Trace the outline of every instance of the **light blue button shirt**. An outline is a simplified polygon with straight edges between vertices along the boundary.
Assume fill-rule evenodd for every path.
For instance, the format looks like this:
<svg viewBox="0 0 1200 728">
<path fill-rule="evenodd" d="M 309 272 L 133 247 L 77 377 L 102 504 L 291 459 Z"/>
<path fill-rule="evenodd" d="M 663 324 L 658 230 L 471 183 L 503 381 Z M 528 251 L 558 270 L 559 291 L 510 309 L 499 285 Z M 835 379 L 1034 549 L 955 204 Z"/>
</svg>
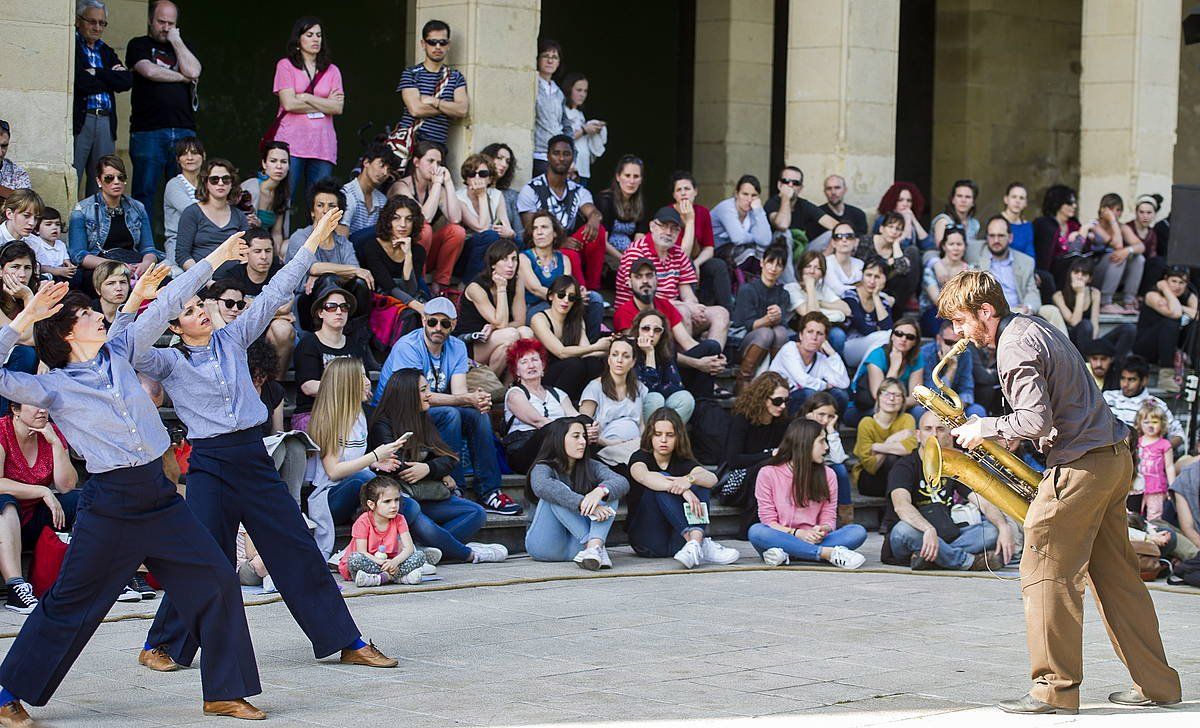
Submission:
<svg viewBox="0 0 1200 728">
<path fill-rule="evenodd" d="M 302 249 L 274 276 L 252 303 L 237 319 L 215 332 L 207 346 L 199 347 L 186 346 L 188 354 L 177 348 L 152 348 L 140 352 L 133 362 L 138 371 L 161 382 L 172 402 L 180 419 L 187 427 L 189 440 L 203 439 L 256 427 L 265 422 L 269 414 L 253 384 L 247 358 L 247 347 L 263 334 L 279 307 L 292 299 L 293 291 L 304 279 L 315 258 L 313 253 Z M 131 316 L 123 314 L 114 322 L 114 328 L 129 326 Z M 139 317 L 132 325 L 140 323 Z"/>
<path fill-rule="evenodd" d="M 1001 287 L 1010 308 L 1014 309 L 1023 304 L 1020 292 L 1017 288 L 1013 264 L 1013 256 L 1008 252 L 1004 258 L 991 258 L 989 271 L 994 275 Z"/>
<path fill-rule="evenodd" d="M 75 451 L 84 457 L 89 472 L 93 474 L 148 464 L 159 458 L 170 445 L 170 439 L 154 403 L 142 388 L 132 364 L 135 355 L 150 349 L 182 307 L 212 275 L 212 267 L 202 261 L 164 288 L 147 310 L 130 325 L 110 336 L 93 360 L 73 362 L 44 374 L 36 375 L 0 369 L 0 396 L 25 404 L 45 408 Z M 11 325 L 0 326 L 0 361 L 6 359 L 20 336 Z"/>
</svg>

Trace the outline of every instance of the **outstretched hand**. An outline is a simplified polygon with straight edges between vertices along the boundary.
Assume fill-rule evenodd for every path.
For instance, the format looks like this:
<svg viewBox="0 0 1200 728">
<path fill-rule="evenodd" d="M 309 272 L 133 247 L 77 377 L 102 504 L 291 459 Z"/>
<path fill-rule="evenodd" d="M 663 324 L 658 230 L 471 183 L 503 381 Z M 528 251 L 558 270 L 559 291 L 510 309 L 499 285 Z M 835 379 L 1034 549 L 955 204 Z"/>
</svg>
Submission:
<svg viewBox="0 0 1200 728">
<path fill-rule="evenodd" d="M 320 242 L 325 240 L 332 235 L 341 218 L 343 213 L 340 209 L 334 208 L 329 210 L 313 225 L 313 229 L 305 244 L 310 251 L 315 251 Z"/>
<path fill-rule="evenodd" d="M 226 262 L 232 260 L 236 260 L 240 262 L 245 262 L 247 258 L 248 246 L 244 239 L 245 231 L 239 231 L 228 238 L 207 257 L 214 270 Z"/>
<path fill-rule="evenodd" d="M 138 278 L 131 295 L 142 300 L 152 300 L 157 297 L 158 289 L 162 282 L 171 272 L 170 266 L 162 263 L 155 263 Z"/>
<path fill-rule="evenodd" d="M 46 319 L 52 316 L 62 308 L 60 301 L 69 292 L 69 284 L 65 282 L 57 282 L 42 286 L 26 303 L 18 318 L 24 317 L 30 323 Z"/>
</svg>

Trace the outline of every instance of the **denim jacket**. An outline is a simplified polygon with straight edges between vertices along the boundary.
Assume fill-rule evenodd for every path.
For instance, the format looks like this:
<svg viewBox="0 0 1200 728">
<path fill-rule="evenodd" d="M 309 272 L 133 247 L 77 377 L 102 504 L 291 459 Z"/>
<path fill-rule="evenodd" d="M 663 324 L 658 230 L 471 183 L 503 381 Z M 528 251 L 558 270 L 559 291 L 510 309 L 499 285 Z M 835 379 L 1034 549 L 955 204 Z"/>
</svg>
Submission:
<svg viewBox="0 0 1200 728">
<path fill-rule="evenodd" d="M 80 266 L 85 256 L 89 254 L 105 257 L 101 251 L 109 233 L 110 221 L 101 192 L 93 196 L 79 201 L 70 215 L 68 234 L 68 249 L 71 262 Z M 139 257 L 152 252 L 160 261 L 164 255 L 155 248 L 151 225 L 147 212 L 142 203 L 127 196 L 123 196 L 120 203 L 124 212 L 126 224 L 136 244 Z"/>
</svg>

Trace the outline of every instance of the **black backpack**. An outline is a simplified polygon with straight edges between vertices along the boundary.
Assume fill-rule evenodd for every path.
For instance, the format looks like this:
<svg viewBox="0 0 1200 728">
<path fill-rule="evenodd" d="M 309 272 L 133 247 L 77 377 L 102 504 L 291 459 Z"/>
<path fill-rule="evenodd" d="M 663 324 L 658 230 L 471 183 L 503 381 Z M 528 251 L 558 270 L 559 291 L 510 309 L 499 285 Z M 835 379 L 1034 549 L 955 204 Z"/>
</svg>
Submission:
<svg viewBox="0 0 1200 728">
<path fill-rule="evenodd" d="M 716 400 L 701 399 L 696 402 L 695 410 L 689 422 L 694 456 L 698 462 L 711 465 L 721 463 L 725 456 L 725 444 L 731 425 L 731 415 Z"/>
</svg>

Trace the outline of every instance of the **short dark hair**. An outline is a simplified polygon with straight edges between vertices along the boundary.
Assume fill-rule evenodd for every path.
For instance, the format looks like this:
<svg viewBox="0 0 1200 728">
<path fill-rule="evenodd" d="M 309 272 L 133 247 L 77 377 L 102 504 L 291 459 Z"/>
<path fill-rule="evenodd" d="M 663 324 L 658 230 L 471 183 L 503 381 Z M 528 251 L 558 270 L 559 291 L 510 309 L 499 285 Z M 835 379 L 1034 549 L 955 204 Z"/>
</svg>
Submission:
<svg viewBox="0 0 1200 728">
<path fill-rule="evenodd" d="M 1051 218 L 1055 217 L 1061 207 L 1078 199 L 1076 191 L 1067 185 L 1057 184 L 1047 188 L 1043 196 L 1042 211 L 1043 216 Z"/>
<path fill-rule="evenodd" d="M 569 135 L 563 134 L 558 134 L 553 136 L 548 140 L 546 148 L 548 151 L 558 144 L 567 144 L 572 149 L 572 153 L 574 153 L 574 140 Z"/>
<path fill-rule="evenodd" d="M 229 291 L 235 291 L 240 293 L 245 297 L 246 291 L 243 285 L 235 279 L 227 277 L 212 282 L 200 295 L 204 299 L 216 300 L 223 294 Z"/>
<path fill-rule="evenodd" d="M 984 226 L 985 233 L 992 223 L 996 221 L 1002 221 L 1005 226 L 1006 233 L 1011 234 L 1011 223 L 1002 214 L 996 214 L 990 217 L 989 217 Z"/>
<path fill-rule="evenodd" d="M 101 178 L 104 167 L 109 167 L 114 169 L 121 174 L 127 174 L 126 167 L 124 162 L 121 157 L 113 154 L 103 156 L 96 162 L 95 171 L 96 178 Z"/>
<path fill-rule="evenodd" d="M 758 178 L 751 174 L 745 174 L 738 179 L 735 188 L 735 193 L 745 184 L 749 184 L 753 186 L 756 191 L 761 195 L 761 184 Z"/>
<path fill-rule="evenodd" d="M 803 170 L 796 166 L 792 165 L 785 165 L 780 171 L 780 176 L 785 171 L 791 170 L 799 174 L 800 178 L 801 185 L 803 185 L 805 177 Z"/>
<path fill-rule="evenodd" d="M 1130 372 L 1136 375 L 1140 379 L 1147 379 L 1150 371 L 1150 366 L 1148 361 L 1142 356 L 1135 354 L 1128 355 L 1121 366 L 1121 372 Z"/>
<path fill-rule="evenodd" d="M 61 213 L 56 208 L 48 206 L 44 206 L 41 214 L 38 218 L 38 222 L 39 226 L 43 222 L 53 220 L 62 220 Z"/>
<path fill-rule="evenodd" d="M 421 31 L 421 35 L 422 39 L 427 38 L 430 32 L 439 31 L 445 31 L 448 39 L 451 32 L 450 27 L 446 22 L 436 19 L 431 19 L 424 24 Z"/>
<path fill-rule="evenodd" d="M 399 166 L 400 160 L 390 146 L 383 142 L 372 142 L 365 148 L 361 161 L 364 166 L 371 161 L 378 159 L 384 160 L 390 168 L 395 168 Z"/>
<path fill-rule="evenodd" d="M 174 145 L 174 153 L 177 158 L 190 151 L 199 154 L 201 157 L 206 155 L 205 147 L 198 136 L 189 136 L 176 141 Z"/>
<path fill-rule="evenodd" d="M 90 309 L 90 301 L 86 295 L 78 291 L 70 291 L 60 302 L 61 308 L 57 313 L 34 324 L 35 347 L 40 359 L 50 368 L 60 368 L 69 363 L 71 348 L 65 337 L 72 332 L 80 311 Z"/>
<path fill-rule="evenodd" d="M 766 249 L 762 255 L 762 262 L 773 261 L 780 263 L 782 265 L 786 265 L 788 256 L 788 252 L 785 246 L 778 244 L 772 244 Z"/>
<path fill-rule="evenodd" d="M 254 240 L 266 240 L 271 241 L 273 246 L 273 239 L 269 230 L 261 227 L 251 227 L 245 234 L 244 239 L 248 247 Z"/>
<path fill-rule="evenodd" d="M 332 177 L 326 177 L 313 184 L 308 197 L 308 207 L 310 211 L 315 203 L 316 196 L 320 194 L 327 194 L 334 195 L 337 200 L 337 206 L 340 210 L 345 211 L 347 205 L 346 196 L 337 180 Z"/>
<path fill-rule="evenodd" d="M 820 311 L 810 311 L 802 316 L 798 321 L 797 328 L 797 332 L 803 332 L 808 323 L 815 322 L 821 324 L 824 328 L 827 336 L 831 327 L 831 323 L 827 316 Z"/>
<path fill-rule="evenodd" d="M 677 182 L 684 180 L 689 181 L 693 187 L 696 187 L 696 180 L 694 174 L 688 170 L 677 170 L 670 176 L 671 188 L 672 192 Z"/>
</svg>

